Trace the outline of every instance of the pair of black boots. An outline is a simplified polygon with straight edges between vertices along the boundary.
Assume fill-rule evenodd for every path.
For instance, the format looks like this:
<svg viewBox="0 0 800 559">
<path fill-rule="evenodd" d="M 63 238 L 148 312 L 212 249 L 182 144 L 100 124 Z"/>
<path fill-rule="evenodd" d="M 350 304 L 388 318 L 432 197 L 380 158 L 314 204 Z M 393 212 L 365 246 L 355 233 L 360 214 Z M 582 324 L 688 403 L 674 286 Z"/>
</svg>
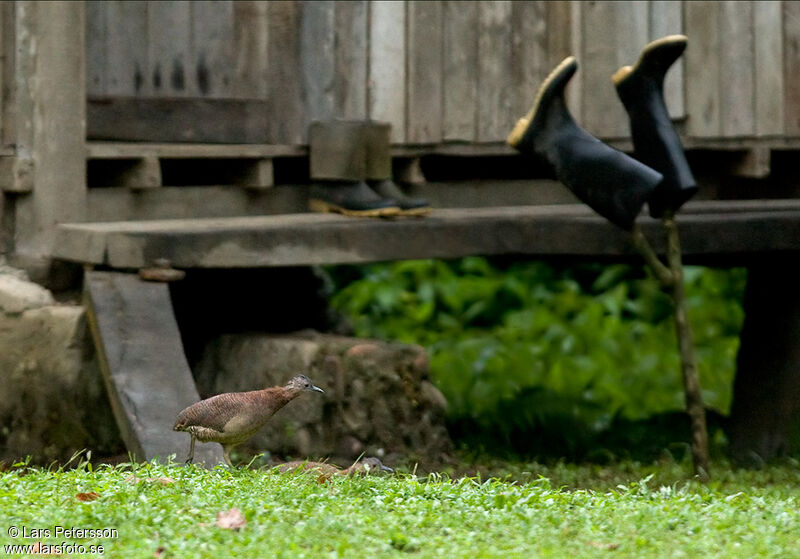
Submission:
<svg viewBox="0 0 800 559">
<path fill-rule="evenodd" d="M 431 211 L 427 200 L 407 197 L 392 180 L 392 161 L 390 147 L 391 124 L 372 121 L 354 121 L 336 120 L 323 122 L 313 122 L 309 129 L 309 156 L 312 184 L 310 189 L 309 208 L 317 212 L 334 212 L 349 216 L 368 217 L 378 217 L 402 215 L 423 215 Z"/>
<path fill-rule="evenodd" d="M 635 67 L 622 67 L 612 78 L 619 96 L 629 114 L 635 159 L 603 143 L 578 125 L 569 113 L 564 96 L 565 87 L 578 68 L 574 57 L 568 57 L 552 71 L 540 88 L 531 111 L 517 123 L 506 141 L 522 153 L 538 156 L 549 165 L 558 180 L 565 184 L 578 198 L 614 224 L 630 231 L 644 204 L 648 203 L 651 216 L 658 217 L 673 213 L 698 190 L 685 156 L 680 139 L 669 117 L 663 97 L 663 83 L 666 72 L 686 49 L 687 37 L 673 34 L 646 45 Z"/>
</svg>

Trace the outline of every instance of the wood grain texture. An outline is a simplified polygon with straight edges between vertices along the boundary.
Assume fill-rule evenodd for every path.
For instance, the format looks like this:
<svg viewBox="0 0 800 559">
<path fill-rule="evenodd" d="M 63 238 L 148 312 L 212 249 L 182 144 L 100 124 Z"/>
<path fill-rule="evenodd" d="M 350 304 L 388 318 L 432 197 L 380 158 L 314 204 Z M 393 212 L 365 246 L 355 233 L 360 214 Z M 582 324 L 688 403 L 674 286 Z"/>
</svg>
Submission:
<svg viewBox="0 0 800 559">
<path fill-rule="evenodd" d="M 148 20 L 147 39 L 150 80 L 153 94 L 163 96 L 198 96 L 198 89 L 194 73 L 190 71 L 189 64 L 191 57 L 191 3 L 183 0 L 177 0 L 172 2 L 157 2 L 147 3 L 147 16 Z"/>
<path fill-rule="evenodd" d="M 334 117 L 334 39 L 335 3 L 329 0 L 309 2 L 302 2 L 302 15 L 300 21 L 301 65 L 299 69 L 302 75 L 304 105 L 307 122 L 315 120 L 328 120 Z"/>
<path fill-rule="evenodd" d="M 512 5 L 512 53 L 510 93 L 512 97 L 512 113 L 514 118 L 519 118 L 530 110 L 539 87 L 550 71 L 548 60 L 547 3 L 539 1 L 517 2 Z"/>
<path fill-rule="evenodd" d="M 620 137 L 627 134 L 628 123 L 625 111 L 618 99 L 610 79 L 611 75 L 619 68 L 618 42 L 621 31 L 619 18 L 627 6 L 616 2 L 599 1 L 581 4 L 583 51 L 579 61 L 582 78 L 582 124 L 591 133 L 601 138 Z"/>
<path fill-rule="evenodd" d="M 628 234 L 611 225 L 582 204 L 438 209 L 422 220 L 355 220 L 340 215 L 305 213 L 285 215 L 205 219 L 69 224 L 59 225 L 54 254 L 61 259 L 135 269 L 149 264 L 156 258 L 167 258 L 178 268 L 217 268 L 321 265 L 429 258 L 452 258 L 473 255 L 496 255 L 505 254 L 638 257 Z M 788 259 L 798 255 L 797 240 L 800 236 L 800 203 L 796 200 L 698 202 L 688 204 L 678 219 L 686 256 L 727 257 L 739 263 L 769 250 L 785 252 Z M 656 250 L 664 250 L 661 221 L 644 217 L 641 221 L 644 233 L 655 242 Z"/>
<path fill-rule="evenodd" d="M 104 3 L 103 9 L 106 13 L 105 76 L 105 92 L 109 95 L 146 95 L 152 91 L 152 82 L 147 79 L 150 67 L 147 43 L 143 38 L 148 37 L 148 2 L 128 2 L 115 0 Z"/>
<path fill-rule="evenodd" d="M 503 142 L 513 126 L 513 118 L 511 108 L 511 99 L 507 86 L 511 72 L 511 29 L 512 3 L 504 0 L 492 1 L 479 1 L 479 57 L 477 138 L 478 142 Z"/>
<path fill-rule="evenodd" d="M 338 118 L 362 120 L 367 118 L 367 76 L 368 54 L 367 44 L 368 36 L 367 20 L 368 6 L 365 0 L 341 2 L 335 3 L 335 69 L 333 83 L 334 107 L 334 115 Z"/>
<path fill-rule="evenodd" d="M 107 38 L 106 27 L 106 2 L 101 0 L 88 0 L 86 4 L 86 38 L 87 94 L 91 96 L 100 96 L 106 94 L 106 42 Z"/>
<path fill-rule="evenodd" d="M 557 0 L 546 2 L 546 31 L 547 35 L 546 64 L 548 73 L 567 57 L 572 55 L 581 58 L 583 41 L 582 32 L 582 17 L 581 2 L 577 0 Z M 579 122 L 582 120 L 583 72 L 578 70 L 571 80 L 566 92 L 567 105 L 570 111 Z"/>
<path fill-rule="evenodd" d="M 305 143 L 307 133 L 303 95 L 303 84 L 299 70 L 301 66 L 299 29 L 301 17 L 300 3 L 296 1 L 283 1 L 268 3 L 268 45 L 269 61 L 267 79 L 267 136 L 269 143 L 296 144 Z"/>
<path fill-rule="evenodd" d="M 193 2 L 191 6 L 191 27 L 192 47 L 188 71 L 194 74 L 193 80 L 197 85 L 197 91 L 200 96 L 212 98 L 228 98 L 232 96 L 235 65 L 233 64 L 234 16 L 234 3 L 227 0 L 205 0 L 201 2 Z"/>
<path fill-rule="evenodd" d="M 442 54 L 443 47 L 442 26 L 443 6 L 439 0 L 412 0 L 407 3 L 408 42 L 407 47 L 408 64 L 406 142 L 418 144 L 437 143 L 442 139 Z"/>
<path fill-rule="evenodd" d="M 106 98 L 90 98 L 87 103 L 86 134 L 87 139 L 148 142 L 184 142 L 241 144 L 246 143 L 268 143 L 269 115 L 274 107 L 262 100 L 189 98 L 137 97 L 111 97 Z"/>
<path fill-rule="evenodd" d="M 800 81 L 798 77 L 800 73 L 800 3 L 794 2 L 783 2 L 783 27 L 784 49 L 784 96 L 785 134 L 792 136 L 800 136 Z"/>
<path fill-rule="evenodd" d="M 755 133 L 755 104 L 753 18 L 753 2 L 746 0 L 733 1 L 726 0 L 719 3 L 720 15 L 720 104 L 721 134 L 725 137 L 735 137 L 750 136 Z"/>
<path fill-rule="evenodd" d="M 445 1 L 444 7 L 443 72 L 443 139 L 448 140 L 474 141 L 476 137 L 477 108 L 478 50 L 478 35 L 474 32 L 478 25 L 478 4 L 473 2 Z"/>
<path fill-rule="evenodd" d="M 369 51 L 368 106 L 370 119 L 390 123 L 394 142 L 402 143 L 406 141 L 406 9 L 404 2 L 378 0 L 369 4 L 370 11 L 369 22 Z"/>
<path fill-rule="evenodd" d="M 721 134 L 720 111 L 720 90 L 721 86 L 719 17 L 720 3 L 702 0 L 684 3 L 686 35 L 690 38 L 685 54 L 687 129 L 689 135 L 697 137 L 717 137 Z M 702 79 L 694 78 L 702 75 Z"/>
<path fill-rule="evenodd" d="M 167 284 L 143 282 L 136 275 L 110 272 L 87 272 L 85 278 L 85 297 L 90 327 L 100 359 L 100 367 L 120 431 L 128 451 L 138 459 L 147 461 L 157 458 L 165 464 L 171 453 L 182 459 L 189 446 L 189 436 L 170 430 L 180 410 L 200 400 L 184 351 Z M 196 459 L 210 467 L 222 462 L 221 448 L 215 445 L 200 445 L 196 450 Z"/>
<path fill-rule="evenodd" d="M 753 2 L 755 87 L 755 133 L 760 136 L 781 135 L 784 131 L 784 103 L 783 44 L 782 34 L 775 31 L 783 29 L 782 2 L 775 0 Z"/>
<path fill-rule="evenodd" d="M 233 3 L 233 56 L 232 83 L 231 87 L 232 95 L 239 98 L 266 98 L 268 89 L 267 84 L 267 74 L 269 65 L 268 46 L 268 6 L 265 2 L 256 0 L 241 0 Z"/>
<path fill-rule="evenodd" d="M 679 34 L 684 34 L 683 21 L 683 8 L 681 0 L 652 0 L 649 6 L 649 40 L 652 41 L 668 35 Z M 684 58 L 680 57 L 668 71 L 664 84 L 664 98 L 669 114 L 673 119 L 685 117 L 684 76 Z"/>
</svg>

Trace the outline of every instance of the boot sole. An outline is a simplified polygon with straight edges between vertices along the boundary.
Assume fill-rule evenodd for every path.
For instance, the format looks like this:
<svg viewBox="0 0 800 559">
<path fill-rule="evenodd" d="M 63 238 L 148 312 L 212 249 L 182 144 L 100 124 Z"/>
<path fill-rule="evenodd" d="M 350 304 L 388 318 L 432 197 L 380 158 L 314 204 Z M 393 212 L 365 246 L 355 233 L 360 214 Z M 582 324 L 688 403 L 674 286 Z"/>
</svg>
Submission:
<svg viewBox="0 0 800 559">
<path fill-rule="evenodd" d="M 540 87 L 531 109 L 523 118 L 519 119 L 506 139 L 506 143 L 516 149 L 523 141 L 525 135 L 532 123 L 546 93 L 556 79 L 568 68 L 573 65 L 577 66 L 576 60 L 574 56 L 569 56 L 562 61 L 559 65 L 554 68 L 546 78 Z"/>
<path fill-rule="evenodd" d="M 314 212 L 321 213 L 338 213 L 346 216 L 357 217 L 374 217 L 395 216 L 401 214 L 401 208 L 393 206 L 382 208 L 363 210 L 354 210 L 342 207 L 320 199 L 311 199 L 309 202 L 309 209 Z"/>
<path fill-rule="evenodd" d="M 402 216 L 419 217 L 428 215 L 431 211 L 432 207 L 425 207 L 421 208 L 401 209 L 398 215 Z"/>
<path fill-rule="evenodd" d="M 685 35 L 675 34 L 663 37 L 649 43 L 644 47 L 635 65 L 631 66 L 624 66 L 618 69 L 612 76 L 612 82 L 615 86 L 619 86 L 627 78 L 637 70 L 641 68 L 645 65 L 649 54 L 653 51 L 666 46 L 682 47 L 679 53 L 675 57 L 675 61 L 679 58 L 685 49 L 687 44 L 688 39 Z M 674 64 L 674 61 L 669 65 Z"/>
</svg>

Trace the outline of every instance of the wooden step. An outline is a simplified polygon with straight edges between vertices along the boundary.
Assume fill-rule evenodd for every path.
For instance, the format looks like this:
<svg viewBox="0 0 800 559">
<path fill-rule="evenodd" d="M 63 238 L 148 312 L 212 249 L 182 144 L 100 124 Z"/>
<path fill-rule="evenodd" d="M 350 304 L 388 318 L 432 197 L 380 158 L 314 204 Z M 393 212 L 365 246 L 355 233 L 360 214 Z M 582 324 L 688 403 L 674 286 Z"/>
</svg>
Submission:
<svg viewBox="0 0 800 559">
<path fill-rule="evenodd" d="M 188 452 L 190 439 L 186 433 L 174 432 L 172 428 L 179 411 L 200 400 L 183 348 L 167 284 L 143 282 L 136 275 L 111 272 L 87 272 L 85 279 L 85 298 L 91 330 L 100 359 L 101 369 L 119 428 L 128 451 L 138 460 L 158 459 L 164 463 L 173 454 L 178 462 L 184 460 Z M 223 462 L 221 447 L 216 444 L 201 444 L 196 447 L 195 460 L 210 467 Z"/>
<path fill-rule="evenodd" d="M 600 258 L 634 256 L 628 234 L 614 227 L 582 205 L 566 205 L 436 209 L 426 218 L 368 219 L 309 213 L 245 217 L 69 224 L 59 225 L 53 256 L 61 259 L 122 269 L 145 268 L 162 257 L 178 268 L 212 268 L 328 265 L 425 258 L 452 258 L 474 255 L 570 256 Z M 736 263 L 766 252 L 795 252 L 800 250 L 800 201 L 796 200 L 730 202 L 713 201 L 689 203 L 679 216 L 684 254 L 701 258 L 723 256 Z M 663 249 L 663 237 L 659 221 L 643 217 L 640 223 L 658 251 Z"/>
<path fill-rule="evenodd" d="M 170 165 L 178 175 L 192 176 L 205 171 L 214 184 L 230 184 L 252 189 L 265 189 L 274 186 L 273 159 L 280 157 L 297 157 L 307 155 L 305 146 L 257 144 L 189 144 L 110 142 L 87 142 L 87 179 L 90 187 L 114 187 L 123 186 L 136 190 L 152 189 L 164 186 L 164 165 Z"/>
</svg>

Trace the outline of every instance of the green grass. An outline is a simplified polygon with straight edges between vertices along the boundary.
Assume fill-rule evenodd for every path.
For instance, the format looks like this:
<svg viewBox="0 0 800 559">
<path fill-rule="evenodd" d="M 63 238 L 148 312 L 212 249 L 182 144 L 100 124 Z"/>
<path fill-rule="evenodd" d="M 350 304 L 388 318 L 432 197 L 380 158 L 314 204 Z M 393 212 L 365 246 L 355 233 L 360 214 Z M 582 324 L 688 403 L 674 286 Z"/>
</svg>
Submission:
<svg viewBox="0 0 800 559">
<path fill-rule="evenodd" d="M 65 538 L 9 538 L 9 526 L 54 530 L 54 526 L 118 529 L 117 539 L 73 540 L 84 545 L 103 544 L 107 557 L 601 557 L 713 557 L 796 556 L 800 521 L 800 476 L 797 462 L 760 471 L 732 472 L 717 464 L 717 479 L 707 486 L 684 480 L 687 465 L 672 463 L 661 465 L 618 464 L 613 466 L 584 466 L 521 464 L 504 466 L 510 477 L 482 481 L 479 477 L 452 479 L 438 474 L 419 479 L 407 473 L 392 477 L 319 480 L 316 476 L 247 469 L 231 471 L 221 467 L 208 471 L 195 467 L 124 464 L 116 467 L 86 465 L 66 471 L 19 467 L 0 473 L 1 544 L 47 542 L 53 544 Z M 236 532 L 214 525 L 217 513 L 237 507 L 248 523 Z M 92 492 L 99 494 L 97 500 L 82 502 L 75 495 Z M 164 484 L 157 478 L 169 478 L 173 482 Z"/>
</svg>

